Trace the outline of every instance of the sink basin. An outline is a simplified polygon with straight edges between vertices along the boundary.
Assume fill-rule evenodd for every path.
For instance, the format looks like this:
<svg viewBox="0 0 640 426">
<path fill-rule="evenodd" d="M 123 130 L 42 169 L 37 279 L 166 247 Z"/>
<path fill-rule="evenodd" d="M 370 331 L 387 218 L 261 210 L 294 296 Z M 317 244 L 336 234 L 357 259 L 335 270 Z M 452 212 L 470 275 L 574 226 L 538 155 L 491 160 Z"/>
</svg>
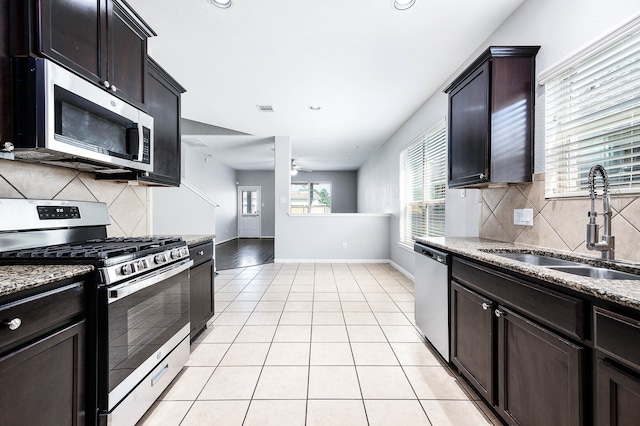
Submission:
<svg viewBox="0 0 640 426">
<path fill-rule="evenodd" d="M 572 261 L 541 255 L 525 253 L 494 253 L 497 255 L 506 258 L 523 262 L 534 265 L 541 266 L 558 271 L 586 277 L 615 280 L 640 280 L 640 275 L 637 275 L 611 269 L 597 267 L 578 262 Z"/>
<path fill-rule="evenodd" d="M 615 280 L 640 280 L 640 276 L 628 273 L 610 269 L 594 267 L 585 265 L 578 266 L 552 266 L 548 268 L 551 269 L 572 274 L 588 277 L 595 278 Z"/>
<path fill-rule="evenodd" d="M 560 266 L 564 265 L 569 266 L 581 266 L 582 264 L 575 262 L 569 261 L 548 256 L 524 253 L 495 253 L 499 256 L 535 265 L 542 266 Z"/>
</svg>

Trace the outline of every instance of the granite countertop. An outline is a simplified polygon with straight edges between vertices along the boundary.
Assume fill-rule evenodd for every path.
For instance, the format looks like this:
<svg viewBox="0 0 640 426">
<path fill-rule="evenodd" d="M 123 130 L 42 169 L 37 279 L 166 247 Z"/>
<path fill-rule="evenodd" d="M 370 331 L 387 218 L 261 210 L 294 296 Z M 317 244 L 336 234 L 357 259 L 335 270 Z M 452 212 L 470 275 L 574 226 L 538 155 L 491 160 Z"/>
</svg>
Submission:
<svg viewBox="0 0 640 426">
<path fill-rule="evenodd" d="M 211 241 L 215 239 L 215 235 L 213 234 L 204 234 L 202 235 L 181 235 L 181 236 L 185 242 L 186 241 L 188 246 L 193 246 L 198 244 L 205 243 Z"/>
<path fill-rule="evenodd" d="M 455 254 L 510 270 L 588 295 L 635 309 L 640 310 L 640 281 L 630 280 L 616 280 L 592 278 L 562 272 L 552 269 L 498 256 L 496 253 L 513 252 L 545 255 L 563 259 L 577 261 L 600 267 L 608 268 L 640 275 L 640 264 L 628 262 L 610 262 L 591 257 L 577 255 L 573 253 L 526 245 L 475 238 L 444 237 L 415 238 L 420 243 Z"/>
<path fill-rule="evenodd" d="M 0 298 L 9 295 L 25 290 L 30 289 L 64 280 L 70 278 L 87 274 L 93 271 L 94 267 L 90 265 L 17 265 L 13 266 L 0 266 Z"/>
</svg>

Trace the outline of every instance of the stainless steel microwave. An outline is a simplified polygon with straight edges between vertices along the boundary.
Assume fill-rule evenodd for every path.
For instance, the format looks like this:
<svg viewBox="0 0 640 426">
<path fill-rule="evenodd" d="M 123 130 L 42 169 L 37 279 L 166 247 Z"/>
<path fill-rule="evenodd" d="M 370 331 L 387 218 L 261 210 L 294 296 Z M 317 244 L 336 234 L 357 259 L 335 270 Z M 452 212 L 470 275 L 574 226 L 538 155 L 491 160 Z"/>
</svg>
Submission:
<svg viewBox="0 0 640 426">
<path fill-rule="evenodd" d="M 87 81 L 49 60 L 40 58 L 14 58 L 14 142 L 16 159 L 56 165 L 100 173 L 117 173 L 131 170 L 152 171 L 154 125 L 153 118 L 144 112 L 116 97 L 111 93 Z"/>
</svg>

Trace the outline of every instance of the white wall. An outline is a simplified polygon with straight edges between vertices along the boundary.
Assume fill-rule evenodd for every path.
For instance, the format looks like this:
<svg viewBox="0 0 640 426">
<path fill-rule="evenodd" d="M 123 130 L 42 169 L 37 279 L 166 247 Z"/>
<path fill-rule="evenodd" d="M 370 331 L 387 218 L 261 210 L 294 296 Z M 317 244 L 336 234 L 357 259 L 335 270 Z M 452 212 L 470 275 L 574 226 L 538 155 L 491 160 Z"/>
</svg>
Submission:
<svg viewBox="0 0 640 426">
<path fill-rule="evenodd" d="M 528 0 L 498 28 L 491 37 L 479 44 L 476 51 L 426 101 L 358 171 L 358 212 L 391 212 L 391 260 L 413 274 L 413 254 L 398 247 L 399 175 L 399 150 L 447 114 L 447 95 L 441 92 L 459 73 L 490 45 L 542 45 L 537 58 L 537 73 L 584 46 L 611 28 L 637 15 L 640 10 L 637 0 L 562 0 Z M 458 190 L 449 190 L 447 194 L 446 235 L 478 236 L 480 190 L 466 190 L 466 198 L 461 198 Z M 544 88 L 538 87 L 536 91 L 535 172 L 544 171 Z"/>
</svg>

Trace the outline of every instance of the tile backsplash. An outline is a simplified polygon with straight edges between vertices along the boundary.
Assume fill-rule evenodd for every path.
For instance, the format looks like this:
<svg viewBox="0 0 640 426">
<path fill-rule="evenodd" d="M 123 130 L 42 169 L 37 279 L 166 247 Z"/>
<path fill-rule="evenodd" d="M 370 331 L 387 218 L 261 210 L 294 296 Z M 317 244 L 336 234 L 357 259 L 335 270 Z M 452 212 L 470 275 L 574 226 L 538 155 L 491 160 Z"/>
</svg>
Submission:
<svg viewBox="0 0 640 426">
<path fill-rule="evenodd" d="M 536 174 L 533 183 L 512 185 L 506 187 L 483 189 L 482 197 L 480 236 L 488 239 L 526 244 L 574 252 L 599 257 L 601 253 L 587 250 L 585 246 L 586 225 L 588 221 L 587 213 L 590 208 L 590 198 L 554 200 L 544 199 L 544 174 Z M 617 196 L 613 194 L 610 199 L 613 211 L 612 226 L 612 233 L 615 237 L 616 259 L 640 262 L 640 251 L 636 249 L 640 240 L 640 198 L 629 196 Z M 532 208 L 534 215 L 534 226 L 513 225 L 513 209 Z M 601 198 L 596 199 L 596 211 L 602 212 Z M 602 217 L 598 217 L 598 223 L 602 226 Z"/>
<path fill-rule="evenodd" d="M 148 221 L 148 203 L 147 188 L 143 186 L 134 186 L 122 183 L 95 180 L 93 174 L 81 172 L 65 168 L 26 163 L 17 161 L 0 160 L 0 198 L 58 199 L 88 201 L 101 201 L 107 204 L 111 220 L 111 224 L 107 226 L 108 237 L 134 236 L 147 235 L 149 230 Z"/>
</svg>

